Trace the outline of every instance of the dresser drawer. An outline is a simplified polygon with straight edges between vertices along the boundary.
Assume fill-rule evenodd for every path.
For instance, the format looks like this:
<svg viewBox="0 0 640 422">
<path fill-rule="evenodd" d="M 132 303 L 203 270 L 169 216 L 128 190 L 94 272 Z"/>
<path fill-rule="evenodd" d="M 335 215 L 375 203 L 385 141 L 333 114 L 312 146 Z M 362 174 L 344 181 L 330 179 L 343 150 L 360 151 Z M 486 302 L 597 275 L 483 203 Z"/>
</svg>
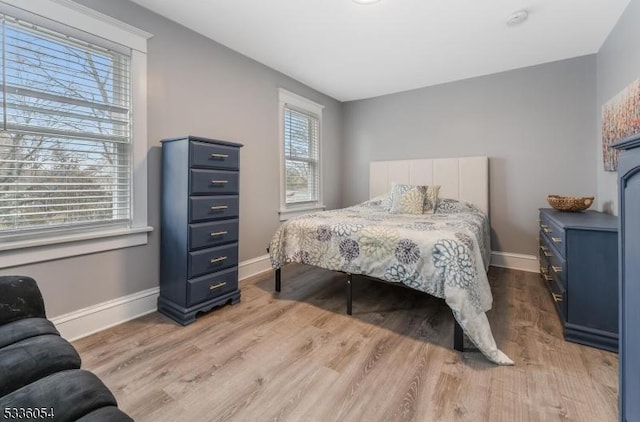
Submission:
<svg viewBox="0 0 640 422">
<path fill-rule="evenodd" d="M 189 216 L 190 222 L 196 222 L 204 220 L 221 219 L 237 217 L 239 214 L 239 200 L 237 195 L 231 196 L 190 197 L 190 207 Z"/>
<path fill-rule="evenodd" d="M 561 321 L 564 327 L 567 320 L 567 296 L 566 291 L 563 286 L 558 283 L 554 277 L 547 285 L 551 293 L 553 302 L 560 317 Z"/>
<path fill-rule="evenodd" d="M 191 166 L 196 167 L 201 167 L 222 169 L 239 170 L 239 149 L 235 147 L 215 144 L 211 144 L 195 141 L 191 141 L 190 146 L 190 158 Z"/>
<path fill-rule="evenodd" d="M 187 306 L 192 306 L 204 301 L 220 296 L 224 294 L 238 289 L 238 272 L 237 267 L 233 267 L 215 273 L 193 279 L 188 280 L 187 285 Z"/>
<path fill-rule="evenodd" d="M 189 224 L 189 246 L 190 250 L 198 249 L 206 247 L 218 246 L 225 243 L 236 242 L 238 239 L 238 219 L 232 219 L 206 223 L 193 224 Z"/>
<path fill-rule="evenodd" d="M 548 264 L 547 272 L 554 277 L 566 288 L 566 262 L 564 258 L 559 255 L 559 254 L 551 244 L 549 239 L 541 233 L 540 240 L 541 238 L 540 251 L 542 256 Z"/>
<path fill-rule="evenodd" d="M 566 247 L 565 230 L 558 226 L 544 215 L 540 215 L 540 231 L 545 235 L 540 237 L 542 238 L 546 237 L 560 253 L 563 257 L 566 256 L 565 250 Z"/>
<path fill-rule="evenodd" d="M 219 196 L 194 196 L 189 199 L 190 206 L 189 211 L 189 221 L 193 223 L 204 220 L 208 220 L 237 217 L 239 214 L 238 195 L 223 195 Z"/>
<path fill-rule="evenodd" d="M 236 242 L 232 244 L 190 252 L 189 251 L 188 277 L 192 278 L 200 275 L 217 271 L 237 265 L 238 257 L 238 246 Z"/>
<path fill-rule="evenodd" d="M 208 170 L 192 169 L 190 170 L 191 190 L 191 194 L 198 195 L 227 194 L 237 194 L 239 191 L 239 173 L 235 171 L 213 170 Z"/>
<path fill-rule="evenodd" d="M 552 280 L 552 278 L 550 274 L 550 266 L 549 257 L 546 255 L 541 246 L 539 250 L 539 252 L 540 274 L 545 281 L 548 282 Z"/>
</svg>

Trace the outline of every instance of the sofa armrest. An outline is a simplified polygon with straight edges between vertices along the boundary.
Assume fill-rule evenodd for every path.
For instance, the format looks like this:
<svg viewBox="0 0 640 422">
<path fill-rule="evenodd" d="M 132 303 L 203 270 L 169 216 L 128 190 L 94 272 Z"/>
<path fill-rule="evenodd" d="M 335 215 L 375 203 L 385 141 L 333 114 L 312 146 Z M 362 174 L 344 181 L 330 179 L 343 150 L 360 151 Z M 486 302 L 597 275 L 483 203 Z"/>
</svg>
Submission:
<svg viewBox="0 0 640 422">
<path fill-rule="evenodd" d="M 45 309 L 43 299 L 40 291 L 35 280 L 29 277 L 23 276 L 0 276 L 0 325 L 24 318 L 39 317 L 46 318 Z"/>
</svg>

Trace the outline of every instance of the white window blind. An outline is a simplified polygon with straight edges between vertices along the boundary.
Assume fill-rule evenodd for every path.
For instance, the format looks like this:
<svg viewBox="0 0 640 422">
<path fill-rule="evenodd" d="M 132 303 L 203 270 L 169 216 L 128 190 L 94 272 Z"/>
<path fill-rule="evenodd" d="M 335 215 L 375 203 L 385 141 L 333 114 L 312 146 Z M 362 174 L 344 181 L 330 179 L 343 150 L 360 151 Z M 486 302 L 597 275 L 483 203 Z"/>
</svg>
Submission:
<svg viewBox="0 0 640 422">
<path fill-rule="evenodd" d="M 130 226 L 131 217 L 130 59 L 128 55 L 117 52 L 7 16 L 2 16 L 1 68 L 0 177 L 0 235 L 20 235 L 51 230 L 83 228 L 108 225 Z"/>
<path fill-rule="evenodd" d="M 319 193 L 319 138 L 320 122 L 318 117 L 312 114 L 297 110 L 286 104 L 284 110 L 284 135 L 285 157 L 285 204 L 298 204 L 318 201 Z"/>
</svg>

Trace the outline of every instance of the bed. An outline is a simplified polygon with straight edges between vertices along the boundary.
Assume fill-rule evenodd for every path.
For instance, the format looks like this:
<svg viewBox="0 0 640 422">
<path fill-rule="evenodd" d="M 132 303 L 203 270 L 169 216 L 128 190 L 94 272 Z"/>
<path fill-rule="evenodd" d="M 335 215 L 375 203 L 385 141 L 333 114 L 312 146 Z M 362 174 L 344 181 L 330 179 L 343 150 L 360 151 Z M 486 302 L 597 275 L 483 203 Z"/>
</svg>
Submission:
<svg viewBox="0 0 640 422">
<path fill-rule="evenodd" d="M 271 263 L 276 272 L 276 290 L 280 291 L 282 266 L 294 262 L 346 273 L 348 286 L 347 313 L 351 314 L 351 282 L 353 273 L 392 283 L 400 284 L 444 299 L 452 311 L 455 319 L 454 348 L 461 350 L 462 330 L 484 355 L 494 363 L 506 365 L 514 364 L 496 345 L 486 314 L 492 304 L 492 297 L 486 273 L 490 256 L 490 228 L 488 220 L 488 157 L 465 157 L 463 158 L 379 161 L 370 163 L 369 201 L 342 209 L 312 213 L 290 219 L 280 226 L 269 245 Z M 393 183 L 411 185 L 440 185 L 439 200 L 432 214 L 389 213 L 389 193 Z"/>
</svg>

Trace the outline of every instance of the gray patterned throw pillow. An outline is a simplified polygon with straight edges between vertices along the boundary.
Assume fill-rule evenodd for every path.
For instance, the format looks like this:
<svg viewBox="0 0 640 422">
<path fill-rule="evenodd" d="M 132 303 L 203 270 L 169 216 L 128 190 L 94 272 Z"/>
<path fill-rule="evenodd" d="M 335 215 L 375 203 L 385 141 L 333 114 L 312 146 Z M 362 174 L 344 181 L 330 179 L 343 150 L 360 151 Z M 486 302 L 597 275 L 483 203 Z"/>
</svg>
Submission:
<svg viewBox="0 0 640 422">
<path fill-rule="evenodd" d="M 424 186 L 420 186 L 392 183 L 391 203 L 390 212 L 393 213 L 418 214 L 422 214 L 424 207 L 426 189 Z"/>
</svg>

